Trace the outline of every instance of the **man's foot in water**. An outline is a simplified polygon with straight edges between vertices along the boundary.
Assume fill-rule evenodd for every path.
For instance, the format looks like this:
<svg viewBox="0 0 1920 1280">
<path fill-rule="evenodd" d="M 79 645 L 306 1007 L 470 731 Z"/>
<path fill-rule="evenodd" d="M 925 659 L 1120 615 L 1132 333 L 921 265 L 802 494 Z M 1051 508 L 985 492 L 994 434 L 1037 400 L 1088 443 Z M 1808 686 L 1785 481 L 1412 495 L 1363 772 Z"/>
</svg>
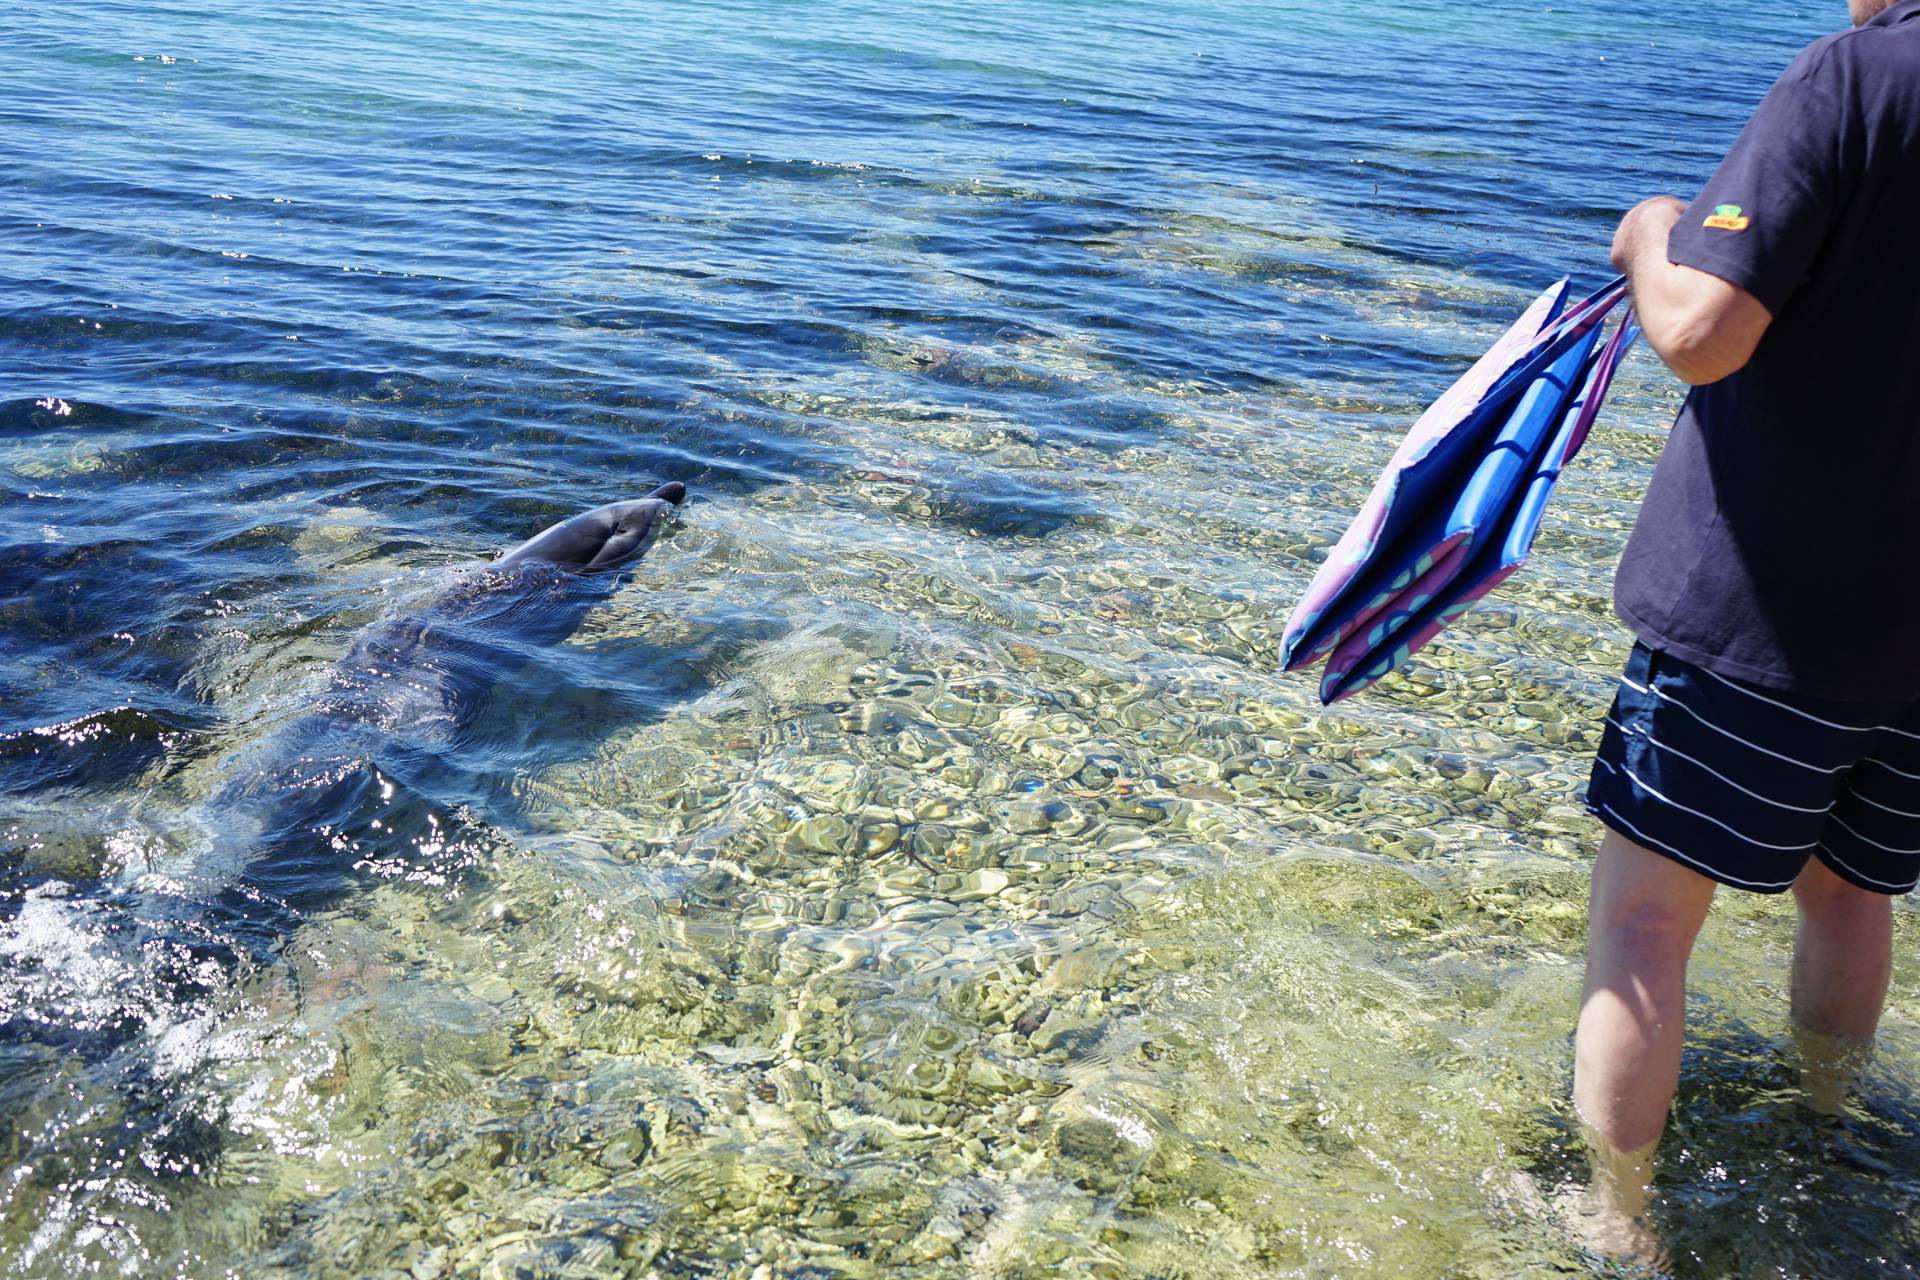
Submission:
<svg viewBox="0 0 1920 1280">
<path fill-rule="evenodd" d="M 1615 1201 L 1609 1192 L 1595 1184 L 1586 1187 L 1567 1185 L 1553 1199 L 1554 1216 L 1575 1246 L 1627 1267 L 1629 1275 L 1667 1275 L 1672 1265 L 1662 1242 L 1645 1214 L 1632 1214 Z"/>
<path fill-rule="evenodd" d="M 1582 1126 L 1591 1166 L 1591 1181 L 1587 1187 L 1569 1186 L 1555 1199 L 1559 1219 L 1577 1244 L 1608 1259 L 1663 1274 L 1671 1265 L 1650 1219 L 1655 1142 L 1635 1151 L 1620 1151 L 1609 1146 L 1591 1126 Z"/>
</svg>

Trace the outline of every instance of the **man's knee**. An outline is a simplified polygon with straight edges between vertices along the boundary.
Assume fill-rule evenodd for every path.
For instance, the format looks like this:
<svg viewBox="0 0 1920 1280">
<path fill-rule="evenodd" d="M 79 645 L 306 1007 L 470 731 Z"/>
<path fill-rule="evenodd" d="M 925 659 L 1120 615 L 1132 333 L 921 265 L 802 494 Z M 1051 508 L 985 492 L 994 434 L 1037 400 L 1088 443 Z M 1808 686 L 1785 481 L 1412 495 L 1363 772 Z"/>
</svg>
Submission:
<svg viewBox="0 0 1920 1280">
<path fill-rule="evenodd" d="M 1618 954 L 1684 961 L 1703 922 L 1715 888 L 1713 881 L 1648 849 L 1609 829 L 1600 851 L 1594 881 L 1590 920 L 1594 945 L 1607 945 Z"/>
<path fill-rule="evenodd" d="M 1630 903 L 1622 903 L 1593 922 L 1595 932 L 1605 934 L 1606 941 L 1619 953 L 1651 962 L 1684 962 L 1690 952 L 1702 922 L 1701 913 L 1688 904 L 1642 898 Z"/>
<path fill-rule="evenodd" d="M 1818 860 L 1810 860 L 1792 887 L 1797 906 L 1802 914 L 1824 920 L 1838 918 L 1874 918 L 1890 912 L 1891 899 L 1886 895 L 1869 891 L 1842 879 Z"/>
</svg>

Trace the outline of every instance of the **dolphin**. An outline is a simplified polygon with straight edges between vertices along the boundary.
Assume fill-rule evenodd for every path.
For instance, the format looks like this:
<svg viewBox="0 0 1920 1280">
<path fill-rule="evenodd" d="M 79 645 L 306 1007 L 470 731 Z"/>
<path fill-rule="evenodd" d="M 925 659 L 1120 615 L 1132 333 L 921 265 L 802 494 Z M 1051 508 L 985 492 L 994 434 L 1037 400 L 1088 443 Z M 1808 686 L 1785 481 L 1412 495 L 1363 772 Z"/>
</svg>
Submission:
<svg viewBox="0 0 1920 1280">
<path fill-rule="evenodd" d="M 658 535 L 687 490 L 670 482 L 639 498 L 605 505 L 564 520 L 489 563 L 466 569 L 420 605 L 368 627 L 334 665 L 313 705 L 220 762 L 221 779 L 200 809 L 207 833 L 199 848 L 153 865 L 137 858 L 95 893 L 51 883 L 0 909 L 0 1005 L 0 1038 L 27 1069 L 57 1080 L 68 1122 L 50 1142 L 82 1167 L 97 1168 L 100 1153 L 137 1144 L 141 1161 L 160 1178 L 202 1171 L 224 1145 L 224 1129 L 203 1113 L 202 1088 L 183 1072 L 185 1048 L 162 1049 L 173 1029 L 201 1016 L 238 975 L 279 965 L 304 919 L 350 894 L 364 859 L 405 864 L 445 801 L 435 782 L 487 772 L 471 765 L 490 745 L 462 737 L 493 687 L 541 659 L 537 649 L 565 639 Z M 92 1012 L 81 1020 L 21 1014 L 49 1000 Z M 395 787 L 396 775 L 427 774 L 425 786 Z"/>
<path fill-rule="evenodd" d="M 495 685 L 541 660 L 541 652 L 570 636 L 593 605 L 609 596 L 620 574 L 647 550 L 686 495 L 685 485 L 671 481 L 642 497 L 601 506 L 561 521 L 489 563 L 470 568 L 423 605 L 367 628 L 328 673 L 327 685 L 307 710 L 224 762 L 225 783 L 206 806 L 214 824 L 216 853 L 206 887 L 218 895 L 254 923 L 325 904 L 348 888 L 361 837 L 390 840 L 428 825 L 426 817 L 391 811 L 394 772 L 425 773 L 461 752 L 464 735 Z M 282 934 L 284 918 L 268 931 Z"/>
</svg>

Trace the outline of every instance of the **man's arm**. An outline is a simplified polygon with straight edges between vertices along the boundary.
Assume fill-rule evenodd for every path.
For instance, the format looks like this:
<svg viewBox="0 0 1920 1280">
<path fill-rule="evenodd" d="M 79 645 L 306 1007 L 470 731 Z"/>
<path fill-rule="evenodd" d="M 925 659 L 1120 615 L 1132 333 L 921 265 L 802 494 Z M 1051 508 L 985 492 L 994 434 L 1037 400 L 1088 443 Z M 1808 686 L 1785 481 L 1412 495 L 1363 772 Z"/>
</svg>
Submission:
<svg viewBox="0 0 1920 1280">
<path fill-rule="evenodd" d="M 1747 364 L 1773 316 L 1753 294 L 1713 274 L 1669 261 L 1668 236 L 1687 206 L 1672 196 L 1658 196 L 1637 205 L 1624 216 L 1613 239 L 1612 261 L 1628 278 L 1634 304 L 1646 338 L 1673 373 L 1690 385 L 1710 384 L 1735 372 Z"/>
</svg>

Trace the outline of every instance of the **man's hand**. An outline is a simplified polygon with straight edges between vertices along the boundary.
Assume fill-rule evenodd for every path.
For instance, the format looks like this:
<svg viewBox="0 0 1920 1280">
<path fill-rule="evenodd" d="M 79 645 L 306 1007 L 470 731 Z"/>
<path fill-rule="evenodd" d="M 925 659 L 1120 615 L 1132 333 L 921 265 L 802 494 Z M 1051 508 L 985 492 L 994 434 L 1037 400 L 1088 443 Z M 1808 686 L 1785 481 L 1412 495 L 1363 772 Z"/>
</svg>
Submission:
<svg viewBox="0 0 1920 1280">
<path fill-rule="evenodd" d="M 1674 373 L 1692 386 L 1718 381 L 1743 367 L 1752 355 L 1773 316 L 1748 291 L 1708 273 L 1668 261 L 1668 234 L 1688 206 L 1672 196 L 1656 196 L 1635 206 L 1623 218 L 1613 238 L 1612 261 L 1628 278 L 1637 312 L 1647 340 Z"/>
<path fill-rule="evenodd" d="M 1611 259 L 1617 270 L 1631 275 L 1633 264 L 1644 248 L 1656 247 L 1664 260 L 1667 235 L 1686 209 L 1686 204 L 1675 196 L 1662 195 L 1652 197 L 1637 204 L 1624 215 L 1613 237 Z"/>
</svg>

